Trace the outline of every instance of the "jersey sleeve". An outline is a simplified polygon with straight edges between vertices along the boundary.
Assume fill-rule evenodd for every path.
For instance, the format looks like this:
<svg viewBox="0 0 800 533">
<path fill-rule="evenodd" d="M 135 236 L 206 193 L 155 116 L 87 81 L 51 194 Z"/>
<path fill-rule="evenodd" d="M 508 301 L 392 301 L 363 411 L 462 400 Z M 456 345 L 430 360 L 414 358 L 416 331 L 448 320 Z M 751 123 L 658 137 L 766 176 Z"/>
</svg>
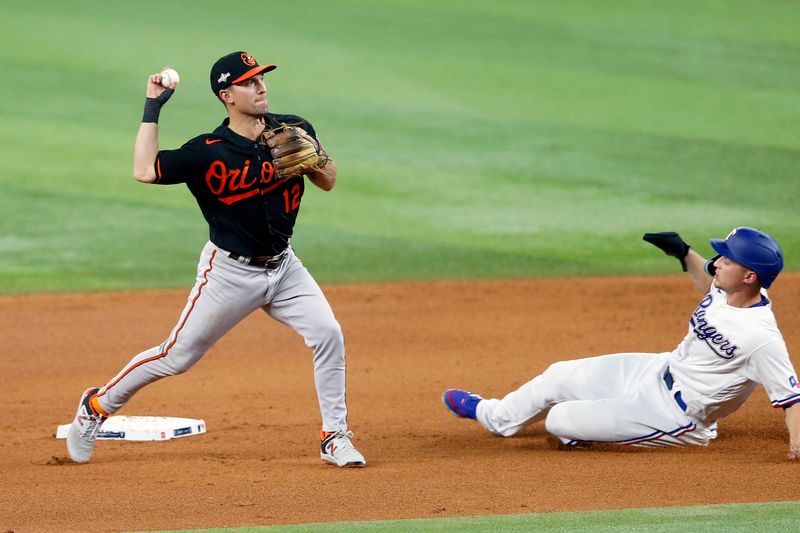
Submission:
<svg viewBox="0 0 800 533">
<path fill-rule="evenodd" d="M 765 389 L 773 406 L 786 408 L 800 401 L 800 385 L 797 380 L 796 372 L 791 363 L 785 343 L 781 340 L 775 340 L 758 349 L 750 356 L 745 371 L 748 378 L 761 384 Z"/>
<path fill-rule="evenodd" d="M 303 123 L 303 124 L 302 128 L 313 137 L 318 140 L 318 138 L 315 130 L 312 124 L 309 122 L 303 119 L 301 119 Z"/>
<path fill-rule="evenodd" d="M 162 150 L 158 152 L 154 165 L 157 178 L 155 183 L 160 184 L 174 184 L 187 182 L 193 176 L 197 174 L 202 166 L 203 157 L 198 148 L 198 141 L 194 139 L 184 144 L 181 148 L 173 150 Z"/>
</svg>

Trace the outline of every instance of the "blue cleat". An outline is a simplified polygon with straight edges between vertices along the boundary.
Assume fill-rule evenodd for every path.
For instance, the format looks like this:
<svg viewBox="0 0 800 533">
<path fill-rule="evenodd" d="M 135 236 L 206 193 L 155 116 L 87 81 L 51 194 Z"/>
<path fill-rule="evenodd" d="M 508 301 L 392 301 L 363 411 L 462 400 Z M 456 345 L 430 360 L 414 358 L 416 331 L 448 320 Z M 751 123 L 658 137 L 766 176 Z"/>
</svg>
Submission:
<svg viewBox="0 0 800 533">
<path fill-rule="evenodd" d="M 476 419 L 476 412 L 479 402 L 484 399 L 480 396 L 464 390 L 456 389 L 448 389 L 443 394 L 442 400 L 446 407 L 457 416 L 472 419 Z"/>
</svg>

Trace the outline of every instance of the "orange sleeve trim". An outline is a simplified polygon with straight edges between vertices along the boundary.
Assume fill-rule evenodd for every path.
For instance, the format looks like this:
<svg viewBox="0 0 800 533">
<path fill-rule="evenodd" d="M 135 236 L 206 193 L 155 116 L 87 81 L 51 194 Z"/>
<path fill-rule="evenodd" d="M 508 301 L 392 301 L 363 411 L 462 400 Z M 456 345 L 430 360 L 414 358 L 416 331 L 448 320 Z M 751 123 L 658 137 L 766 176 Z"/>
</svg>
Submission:
<svg viewBox="0 0 800 533">
<path fill-rule="evenodd" d="M 160 165 L 160 157 L 161 156 L 157 155 L 155 164 L 156 180 L 154 183 L 158 183 L 161 181 L 162 175 Z"/>
</svg>

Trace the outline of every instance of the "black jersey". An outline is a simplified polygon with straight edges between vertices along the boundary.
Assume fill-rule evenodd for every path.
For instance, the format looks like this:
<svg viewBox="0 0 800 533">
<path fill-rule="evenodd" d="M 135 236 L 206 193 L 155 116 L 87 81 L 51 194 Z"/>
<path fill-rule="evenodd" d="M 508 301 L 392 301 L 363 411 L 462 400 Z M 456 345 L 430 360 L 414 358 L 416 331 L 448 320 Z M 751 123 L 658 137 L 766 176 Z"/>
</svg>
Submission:
<svg viewBox="0 0 800 533">
<path fill-rule="evenodd" d="M 209 225 L 209 239 L 222 249 L 244 256 L 270 256 L 280 254 L 288 245 L 298 213 L 305 184 L 302 176 L 280 181 L 275 175 L 270 149 L 261 143 L 239 135 L 228 127 L 228 117 L 214 132 L 195 137 L 176 150 L 160 150 L 155 162 L 156 183 L 165 184 L 187 183 Z M 298 116 L 266 113 L 265 117 L 267 126 L 275 127 L 282 123 L 299 126 L 316 139 L 314 126 Z"/>
</svg>

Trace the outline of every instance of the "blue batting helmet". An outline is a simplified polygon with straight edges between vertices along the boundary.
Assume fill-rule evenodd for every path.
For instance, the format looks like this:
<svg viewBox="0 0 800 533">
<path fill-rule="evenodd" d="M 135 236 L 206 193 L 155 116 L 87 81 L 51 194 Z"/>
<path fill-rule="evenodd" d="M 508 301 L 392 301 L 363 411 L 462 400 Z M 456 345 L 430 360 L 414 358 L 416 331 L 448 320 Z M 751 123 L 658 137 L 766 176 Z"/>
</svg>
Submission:
<svg viewBox="0 0 800 533">
<path fill-rule="evenodd" d="M 710 239 L 710 244 L 716 252 L 756 272 L 762 288 L 769 288 L 783 267 L 783 253 L 778 243 L 769 235 L 759 230 L 749 227 L 739 227 L 734 229 L 725 240 L 717 239 Z"/>
</svg>

